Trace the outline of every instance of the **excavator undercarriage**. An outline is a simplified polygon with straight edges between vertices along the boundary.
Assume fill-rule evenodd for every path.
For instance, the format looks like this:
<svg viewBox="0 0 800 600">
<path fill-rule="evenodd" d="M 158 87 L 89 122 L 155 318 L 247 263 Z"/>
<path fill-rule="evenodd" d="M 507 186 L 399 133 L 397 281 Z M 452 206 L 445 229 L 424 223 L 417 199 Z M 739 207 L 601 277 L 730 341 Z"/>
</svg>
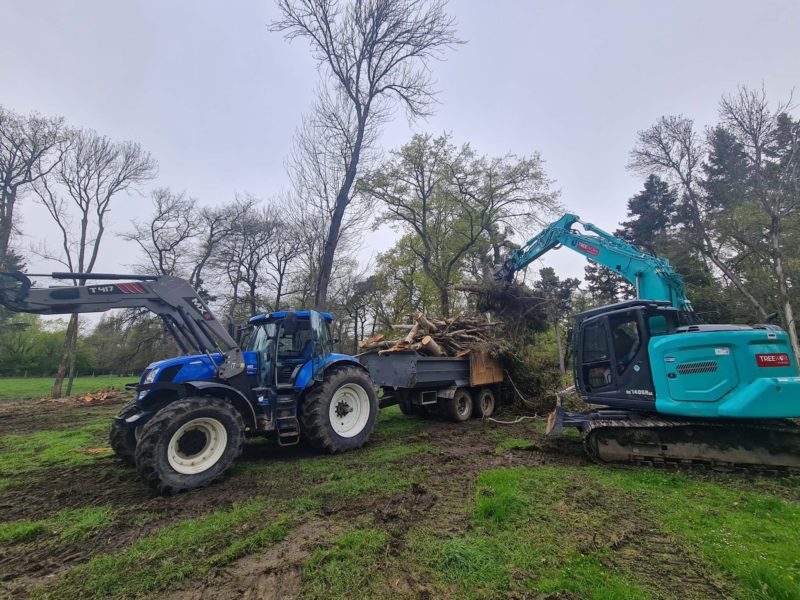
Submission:
<svg viewBox="0 0 800 600">
<path fill-rule="evenodd" d="M 549 417 L 547 435 L 556 435 L 567 427 L 576 427 L 580 431 L 583 444 L 588 456 L 596 462 L 665 467 L 702 467 L 728 471 L 751 471 L 775 474 L 800 474 L 800 426 L 792 419 L 763 420 L 713 420 L 693 419 L 610 409 L 595 409 L 578 413 L 572 413 L 559 406 Z"/>
</svg>

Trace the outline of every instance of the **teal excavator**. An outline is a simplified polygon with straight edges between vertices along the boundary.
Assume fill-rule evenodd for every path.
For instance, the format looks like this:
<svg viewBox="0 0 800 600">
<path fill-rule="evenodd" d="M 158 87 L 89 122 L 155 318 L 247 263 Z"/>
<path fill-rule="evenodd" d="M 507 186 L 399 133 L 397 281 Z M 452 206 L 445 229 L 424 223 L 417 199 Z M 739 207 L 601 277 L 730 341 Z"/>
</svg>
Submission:
<svg viewBox="0 0 800 600">
<path fill-rule="evenodd" d="M 588 455 L 597 461 L 671 465 L 702 464 L 725 468 L 800 472 L 800 428 L 794 420 L 800 416 L 800 378 L 787 333 L 776 325 L 702 324 L 695 314 L 681 276 L 674 271 L 667 259 L 647 253 L 572 214 L 566 214 L 512 253 L 495 274 L 495 279 L 510 284 L 518 271 L 551 250 L 566 247 L 620 275 L 635 287 L 637 299 L 588 310 L 576 315 L 569 339 L 572 347 L 574 388 L 590 408 L 575 413 L 565 410 L 560 399 L 548 422 L 548 434 L 555 435 L 572 426 L 580 431 Z"/>
</svg>

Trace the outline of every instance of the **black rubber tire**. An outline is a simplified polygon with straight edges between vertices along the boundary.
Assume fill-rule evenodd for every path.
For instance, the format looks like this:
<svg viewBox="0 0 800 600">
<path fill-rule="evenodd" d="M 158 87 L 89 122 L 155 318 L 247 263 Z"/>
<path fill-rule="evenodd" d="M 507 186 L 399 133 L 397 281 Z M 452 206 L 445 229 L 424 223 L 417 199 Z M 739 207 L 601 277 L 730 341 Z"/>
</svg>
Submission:
<svg viewBox="0 0 800 600">
<path fill-rule="evenodd" d="M 412 406 L 409 399 L 399 400 L 398 404 L 400 408 L 401 413 L 405 415 L 415 415 L 413 404 Z"/>
<path fill-rule="evenodd" d="M 496 406 L 496 398 L 494 393 L 488 386 L 475 391 L 473 406 L 473 416 L 476 418 L 486 418 L 491 417 L 495 410 Z"/>
<path fill-rule="evenodd" d="M 439 404 L 442 414 L 448 419 L 454 422 L 461 422 L 466 421 L 472 416 L 473 406 L 473 402 L 472 397 L 468 390 L 464 388 L 459 388 L 455 393 L 451 399 L 441 399 Z"/>
<path fill-rule="evenodd" d="M 333 454 L 359 448 L 368 440 L 376 424 L 379 408 L 379 403 L 372 381 L 366 372 L 356 367 L 339 367 L 325 373 L 325 378 L 310 391 L 303 402 L 300 412 L 300 426 L 304 440 L 316 450 Z M 364 389 L 369 400 L 370 413 L 362 431 L 351 437 L 344 437 L 335 432 L 330 422 L 329 409 L 335 393 L 340 387 L 347 384 L 356 384 Z"/>
<path fill-rule="evenodd" d="M 409 394 L 407 398 L 398 402 L 401 412 L 406 415 L 413 416 L 425 417 L 429 415 L 427 407 L 420 404 L 412 404 L 414 399 L 419 399 L 419 393 L 417 393 L 415 398 L 412 394 Z"/>
<path fill-rule="evenodd" d="M 112 422 L 109 435 L 109 439 L 110 445 L 118 459 L 122 461 L 127 466 L 135 466 L 136 433 L 134 427 L 122 427 L 116 419 L 125 419 L 134 415 L 140 410 L 136 402 L 132 401 L 125 405 L 120 411 Z"/>
<path fill-rule="evenodd" d="M 242 454 L 245 437 L 245 426 L 241 415 L 231 403 L 219 398 L 203 396 L 189 398 L 172 402 L 162 409 L 142 427 L 135 453 L 137 469 L 149 486 L 164 495 L 171 495 L 206 486 L 222 478 L 238 456 Z M 224 426 L 227 434 L 227 444 L 223 453 L 216 463 L 206 470 L 195 474 L 181 474 L 169 464 L 167 453 L 169 442 L 176 431 L 187 422 L 202 417 L 215 419 Z"/>
</svg>

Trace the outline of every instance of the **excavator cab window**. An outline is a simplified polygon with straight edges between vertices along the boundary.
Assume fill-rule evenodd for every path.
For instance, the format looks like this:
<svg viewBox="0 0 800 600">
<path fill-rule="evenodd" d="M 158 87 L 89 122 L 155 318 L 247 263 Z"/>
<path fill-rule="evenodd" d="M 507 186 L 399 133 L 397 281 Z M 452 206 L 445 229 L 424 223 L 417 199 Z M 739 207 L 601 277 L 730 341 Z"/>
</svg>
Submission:
<svg viewBox="0 0 800 600">
<path fill-rule="evenodd" d="M 611 360 L 606 323 L 606 319 L 599 319 L 583 327 L 580 351 L 580 366 L 582 373 L 582 381 L 587 392 L 606 387 L 612 383 Z"/>
<path fill-rule="evenodd" d="M 618 374 L 622 374 L 630 365 L 638 353 L 641 343 L 641 338 L 636 313 L 628 313 L 620 315 L 616 315 L 610 318 L 609 322 L 612 333 L 613 344 L 616 367 Z"/>
</svg>

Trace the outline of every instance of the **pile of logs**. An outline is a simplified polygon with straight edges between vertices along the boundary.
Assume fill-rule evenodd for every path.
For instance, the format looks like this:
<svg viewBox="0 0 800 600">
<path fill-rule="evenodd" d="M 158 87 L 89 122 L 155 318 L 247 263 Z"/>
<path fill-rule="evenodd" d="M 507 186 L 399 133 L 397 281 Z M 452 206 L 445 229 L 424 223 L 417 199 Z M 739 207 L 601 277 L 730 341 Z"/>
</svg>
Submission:
<svg viewBox="0 0 800 600">
<path fill-rule="evenodd" d="M 445 319 L 430 319 L 420 312 L 410 314 L 411 324 L 393 324 L 393 330 L 408 332 L 403 336 L 395 339 L 386 340 L 383 335 L 376 335 L 360 342 L 359 347 L 362 353 L 378 351 L 379 354 L 411 350 L 430 356 L 450 356 L 460 357 L 468 355 L 474 348 L 486 349 L 494 345 L 494 328 L 503 323 L 490 323 L 478 318 L 461 316 Z"/>
</svg>

